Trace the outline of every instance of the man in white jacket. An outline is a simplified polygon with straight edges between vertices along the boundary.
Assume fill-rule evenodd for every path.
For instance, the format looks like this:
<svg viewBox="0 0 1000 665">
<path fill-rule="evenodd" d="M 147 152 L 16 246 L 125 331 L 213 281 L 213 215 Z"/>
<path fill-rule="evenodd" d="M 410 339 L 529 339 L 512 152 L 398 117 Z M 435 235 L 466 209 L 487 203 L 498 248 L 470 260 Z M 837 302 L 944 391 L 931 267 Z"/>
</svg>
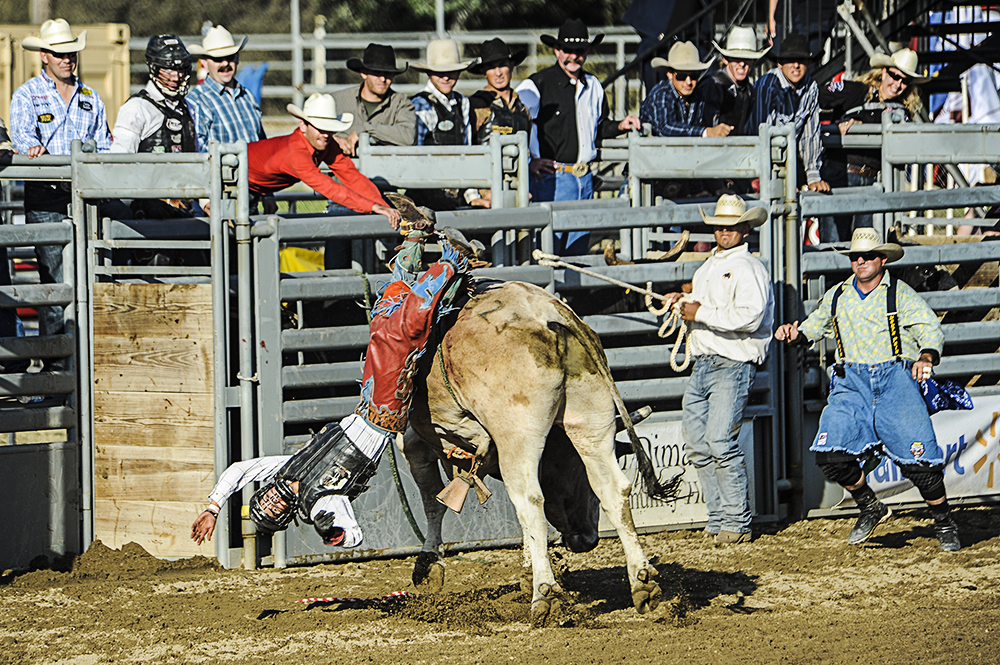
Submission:
<svg viewBox="0 0 1000 665">
<path fill-rule="evenodd" d="M 688 352 L 694 359 L 691 376 L 683 401 L 683 435 L 687 457 L 696 468 L 708 512 L 706 535 L 713 536 L 717 546 L 751 541 L 751 525 L 747 472 L 743 454 L 737 444 L 744 410 L 758 367 L 765 360 L 773 326 L 774 299 L 770 276 L 762 263 L 751 255 L 745 241 L 751 230 L 767 221 L 769 212 L 760 206 L 748 209 L 742 198 L 724 194 L 718 201 L 713 217 L 702 212 L 703 221 L 715 227 L 716 248 L 694 275 L 692 295 L 680 303 L 682 319 L 688 322 L 690 333 L 687 343 Z M 672 294 L 676 301 L 681 294 Z"/>
</svg>

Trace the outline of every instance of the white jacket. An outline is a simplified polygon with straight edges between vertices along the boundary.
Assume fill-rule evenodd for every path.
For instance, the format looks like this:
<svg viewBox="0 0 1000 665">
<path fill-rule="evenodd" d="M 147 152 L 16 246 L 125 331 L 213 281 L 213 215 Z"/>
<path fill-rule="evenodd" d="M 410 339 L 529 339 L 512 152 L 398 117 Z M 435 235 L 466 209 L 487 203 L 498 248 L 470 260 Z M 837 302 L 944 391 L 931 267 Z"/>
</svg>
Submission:
<svg viewBox="0 0 1000 665">
<path fill-rule="evenodd" d="M 774 314 L 774 297 L 770 276 L 762 263 L 750 254 L 748 246 L 744 243 L 731 249 L 722 251 L 716 248 L 710 257 L 694 274 L 692 298 L 701 304 L 694 321 L 689 323 L 690 334 L 688 342 L 689 351 L 693 356 L 715 354 L 734 360 L 759 364 L 764 361 L 771 338 Z"/>
</svg>

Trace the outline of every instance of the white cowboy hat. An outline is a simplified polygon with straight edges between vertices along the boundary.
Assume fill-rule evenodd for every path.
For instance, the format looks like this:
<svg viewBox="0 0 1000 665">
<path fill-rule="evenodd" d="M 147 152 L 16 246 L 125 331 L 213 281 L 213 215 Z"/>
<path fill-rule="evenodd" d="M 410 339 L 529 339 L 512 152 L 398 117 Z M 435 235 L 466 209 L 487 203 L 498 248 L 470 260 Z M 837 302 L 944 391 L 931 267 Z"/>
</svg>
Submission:
<svg viewBox="0 0 1000 665">
<path fill-rule="evenodd" d="M 698 49 L 691 41 L 675 43 L 669 51 L 667 59 L 657 57 L 652 59 L 650 64 L 655 70 L 660 71 L 670 70 L 675 71 L 703 71 L 709 68 L 711 64 L 711 59 L 705 63 L 700 62 Z"/>
<path fill-rule="evenodd" d="M 748 208 L 745 201 L 738 195 L 721 195 L 717 202 L 713 216 L 708 216 L 699 204 L 699 210 L 703 220 L 707 224 L 721 226 L 732 226 L 742 222 L 747 222 L 753 229 L 762 225 L 769 219 L 769 213 L 766 207 L 759 207 Z"/>
<path fill-rule="evenodd" d="M 862 227 L 854 230 L 852 236 L 850 247 L 846 250 L 835 250 L 842 254 L 862 253 L 871 251 L 885 255 L 888 263 L 898 261 L 904 254 L 903 248 L 895 243 L 882 243 L 881 235 L 872 228 Z"/>
<path fill-rule="evenodd" d="M 432 40 L 427 47 L 427 63 L 417 62 L 411 63 L 410 68 L 425 73 L 441 73 L 459 71 L 463 71 L 469 67 L 473 61 L 461 61 L 458 44 L 454 40 L 447 39 L 443 40 Z"/>
<path fill-rule="evenodd" d="M 203 38 L 202 45 L 189 45 L 188 50 L 192 55 L 212 58 L 230 56 L 239 53 L 246 44 L 248 37 L 244 37 L 241 43 L 237 45 L 231 33 L 223 25 L 218 25 L 209 29 Z"/>
<path fill-rule="evenodd" d="M 757 42 L 754 30 L 750 28 L 746 28 L 737 26 L 732 29 L 726 41 L 726 48 L 721 47 L 716 41 L 712 42 L 716 49 L 725 57 L 729 59 L 758 60 L 770 50 L 770 46 L 760 51 L 756 50 Z"/>
<path fill-rule="evenodd" d="M 295 117 L 305 121 L 320 130 L 331 132 L 343 131 L 351 127 L 354 117 L 352 113 L 344 113 L 338 116 L 336 110 L 336 104 L 332 96 L 328 94 L 313 93 L 305 102 L 302 109 L 293 104 L 288 104 L 286 108 L 289 113 Z"/>
<path fill-rule="evenodd" d="M 870 58 L 870 66 L 874 69 L 885 67 L 887 68 L 892 67 L 897 69 L 912 78 L 912 84 L 921 84 L 929 81 L 930 77 L 924 77 L 917 73 L 918 59 L 917 53 L 908 48 L 903 48 L 893 53 L 891 57 L 882 53 L 875 52 Z"/>
<path fill-rule="evenodd" d="M 74 39 L 69 23 L 62 18 L 46 20 L 40 27 L 40 37 L 29 36 L 24 38 L 22 42 L 22 47 L 27 50 L 34 51 L 46 50 L 55 53 L 74 53 L 84 50 L 86 43 L 86 31 L 83 31 Z"/>
</svg>

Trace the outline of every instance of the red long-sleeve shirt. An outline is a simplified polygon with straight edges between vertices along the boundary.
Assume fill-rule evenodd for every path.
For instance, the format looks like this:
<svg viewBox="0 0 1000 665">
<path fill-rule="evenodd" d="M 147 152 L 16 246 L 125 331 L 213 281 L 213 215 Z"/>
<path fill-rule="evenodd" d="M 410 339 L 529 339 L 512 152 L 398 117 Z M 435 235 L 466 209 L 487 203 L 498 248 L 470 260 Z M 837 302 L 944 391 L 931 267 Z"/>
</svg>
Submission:
<svg viewBox="0 0 1000 665">
<path fill-rule="evenodd" d="M 265 194 L 286 188 L 300 181 L 330 200 L 360 213 L 370 213 L 374 204 L 388 206 L 375 185 L 357 170 L 350 158 L 343 154 L 338 144 L 331 138 L 325 151 L 315 151 L 299 128 L 288 135 L 253 142 L 248 145 L 249 177 L 250 188 L 259 193 Z M 341 184 L 321 172 L 318 166 L 323 163 L 327 164 Z"/>
</svg>

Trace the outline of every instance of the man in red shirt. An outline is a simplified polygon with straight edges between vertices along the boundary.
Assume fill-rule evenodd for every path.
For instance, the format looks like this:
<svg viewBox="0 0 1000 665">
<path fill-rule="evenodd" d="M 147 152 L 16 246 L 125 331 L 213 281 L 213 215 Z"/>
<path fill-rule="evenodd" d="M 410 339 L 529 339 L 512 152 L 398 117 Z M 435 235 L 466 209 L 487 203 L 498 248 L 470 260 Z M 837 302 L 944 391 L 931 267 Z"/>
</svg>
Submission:
<svg viewBox="0 0 1000 665">
<path fill-rule="evenodd" d="M 387 204 L 374 184 L 357 170 L 350 159 L 342 151 L 332 135 L 351 126 L 353 119 L 352 114 L 337 115 L 335 103 L 331 95 L 315 93 L 308 98 L 302 109 L 292 104 L 287 105 L 288 112 L 299 119 L 299 127 L 289 135 L 253 142 L 248 147 L 250 189 L 257 194 L 264 195 L 283 189 L 301 181 L 333 202 L 363 214 L 378 214 L 387 218 L 393 229 L 399 229 L 400 213 Z M 326 163 L 340 183 L 320 172 L 321 163 Z"/>
</svg>

